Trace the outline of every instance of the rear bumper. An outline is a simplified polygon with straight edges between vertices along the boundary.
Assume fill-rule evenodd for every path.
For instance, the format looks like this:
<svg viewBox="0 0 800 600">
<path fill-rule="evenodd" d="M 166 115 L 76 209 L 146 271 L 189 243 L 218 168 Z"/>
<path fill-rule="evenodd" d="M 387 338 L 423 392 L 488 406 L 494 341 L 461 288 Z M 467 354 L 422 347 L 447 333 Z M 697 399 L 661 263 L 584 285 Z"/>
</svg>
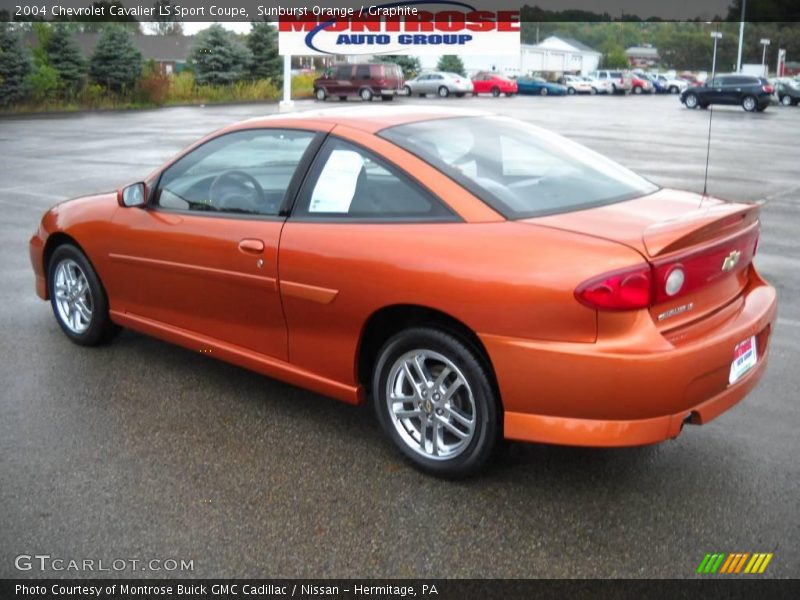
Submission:
<svg viewBox="0 0 800 600">
<path fill-rule="evenodd" d="M 503 401 L 505 437 L 509 439 L 583 446 L 628 446 L 654 443 L 678 436 L 684 423 L 704 424 L 739 402 L 752 390 L 764 373 L 768 358 L 768 338 L 777 315 L 776 292 L 753 272 L 753 281 L 740 299 L 734 303 L 718 326 L 700 336 L 676 336 L 682 342 L 673 344 L 657 331 L 649 315 L 631 316 L 631 325 L 624 331 L 591 344 L 546 342 L 487 335 L 480 336 L 492 360 Z M 759 336 L 758 363 L 734 384 L 727 383 L 735 344 L 753 335 Z"/>
</svg>

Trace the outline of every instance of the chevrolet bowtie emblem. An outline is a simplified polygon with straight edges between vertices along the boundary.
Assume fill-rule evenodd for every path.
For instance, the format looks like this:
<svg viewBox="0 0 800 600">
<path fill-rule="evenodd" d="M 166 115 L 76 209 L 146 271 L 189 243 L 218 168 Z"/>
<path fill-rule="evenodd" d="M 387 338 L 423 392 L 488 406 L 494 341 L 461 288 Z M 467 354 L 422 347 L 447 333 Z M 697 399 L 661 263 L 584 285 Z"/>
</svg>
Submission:
<svg viewBox="0 0 800 600">
<path fill-rule="evenodd" d="M 726 272 L 730 271 L 738 264 L 741 254 L 740 250 L 734 250 L 727 256 L 725 258 L 722 265 L 722 271 Z"/>
</svg>

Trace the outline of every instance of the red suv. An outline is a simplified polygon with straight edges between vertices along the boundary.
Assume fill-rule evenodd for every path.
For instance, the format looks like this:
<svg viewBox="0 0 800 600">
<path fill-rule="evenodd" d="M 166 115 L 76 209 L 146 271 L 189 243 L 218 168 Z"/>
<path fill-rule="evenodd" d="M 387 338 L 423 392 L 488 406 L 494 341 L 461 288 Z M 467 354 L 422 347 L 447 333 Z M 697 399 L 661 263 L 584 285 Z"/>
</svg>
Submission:
<svg viewBox="0 0 800 600">
<path fill-rule="evenodd" d="M 481 72 L 472 77 L 473 85 L 473 96 L 482 93 L 490 93 L 496 97 L 502 95 L 511 96 L 517 93 L 518 89 L 517 82 L 495 73 L 487 72 Z"/>
<path fill-rule="evenodd" d="M 323 77 L 316 79 L 314 83 L 314 92 L 316 99 L 323 101 L 332 96 L 336 96 L 341 100 L 346 100 L 348 96 L 357 95 L 364 101 L 370 101 L 376 96 L 380 96 L 384 100 L 393 100 L 394 96 L 403 91 L 404 80 L 402 71 L 399 66 L 393 63 L 365 63 L 361 64 L 343 64 L 335 65 L 326 71 Z"/>
</svg>

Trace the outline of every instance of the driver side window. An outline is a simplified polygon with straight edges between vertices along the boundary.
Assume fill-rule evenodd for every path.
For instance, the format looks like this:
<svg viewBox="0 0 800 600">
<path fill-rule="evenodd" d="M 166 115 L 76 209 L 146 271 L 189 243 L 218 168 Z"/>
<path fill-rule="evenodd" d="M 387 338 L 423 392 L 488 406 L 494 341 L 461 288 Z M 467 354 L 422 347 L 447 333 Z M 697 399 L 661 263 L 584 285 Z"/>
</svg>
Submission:
<svg viewBox="0 0 800 600">
<path fill-rule="evenodd" d="M 165 170 L 160 179 L 156 199 L 157 205 L 163 209 L 274 216 L 278 214 L 285 195 L 297 167 L 314 136 L 313 132 L 289 130 L 251 129 L 222 135 L 198 147 Z"/>
</svg>

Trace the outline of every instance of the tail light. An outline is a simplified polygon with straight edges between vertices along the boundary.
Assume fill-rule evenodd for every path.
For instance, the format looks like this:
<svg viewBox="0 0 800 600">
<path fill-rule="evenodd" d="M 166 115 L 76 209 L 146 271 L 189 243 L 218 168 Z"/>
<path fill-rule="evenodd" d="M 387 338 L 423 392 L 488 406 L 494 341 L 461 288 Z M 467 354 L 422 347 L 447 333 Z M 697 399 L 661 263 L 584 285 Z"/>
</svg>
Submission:
<svg viewBox="0 0 800 600">
<path fill-rule="evenodd" d="M 575 291 L 575 296 L 578 301 L 587 306 L 599 310 L 623 311 L 639 309 L 649 307 L 651 300 L 652 278 L 652 268 L 648 265 L 641 265 L 633 268 L 610 272 L 583 282 Z"/>
<path fill-rule="evenodd" d="M 774 87 L 771 85 L 763 85 L 762 88 L 764 92 L 770 94 L 774 93 Z"/>
</svg>

